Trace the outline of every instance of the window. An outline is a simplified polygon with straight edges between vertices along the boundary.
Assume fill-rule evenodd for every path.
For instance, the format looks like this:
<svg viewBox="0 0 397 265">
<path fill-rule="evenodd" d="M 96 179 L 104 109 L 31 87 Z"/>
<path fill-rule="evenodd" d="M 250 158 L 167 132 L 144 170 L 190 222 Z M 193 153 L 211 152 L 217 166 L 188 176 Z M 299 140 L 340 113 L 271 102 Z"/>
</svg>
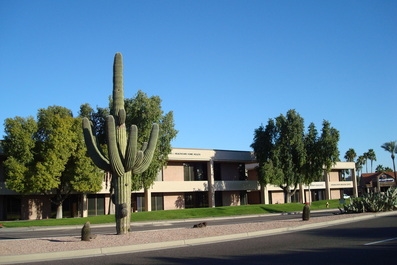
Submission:
<svg viewBox="0 0 397 265">
<path fill-rule="evenodd" d="M 207 192 L 194 192 L 190 193 L 186 193 L 185 196 L 185 208 L 201 208 L 208 207 L 208 196 Z"/>
<path fill-rule="evenodd" d="M 87 195 L 88 205 L 88 216 L 104 215 L 105 213 L 105 202 L 104 195 L 89 195 L 88 197 Z"/>
<path fill-rule="evenodd" d="M 136 211 L 140 212 L 145 211 L 145 201 L 144 194 L 137 194 L 136 197 L 136 210 L 134 207 L 134 211 Z"/>
<path fill-rule="evenodd" d="M 152 194 L 151 197 L 151 201 L 152 211 L 164 210 L 163 209 L 163 194 Z"/>
<path fill-rule="evenodd" d="M 198 181 L 207 180 L 207 164 L 205 163 L 184 163 L 184 180 L 187 181 Z"/>
<path fill-rule="evenodd" d="M 240 191 L 240 205 L 247 205 L 248 198 L 247 191 Z"/>
<path fill-rule="evenodd" d="M 6 220 L 16 220 L 21 219 L 21 198 L 18 196 L 5 196 L 5 210 Z"/>
<path fill-rule="evenodd" d="M 213 167 L 214 173 L 214 180 L 216 181 L 220 181 L 222 180 L 221 171 L 221 164 L 216 162 L 214 162 L 214 169 Z"/>
<path fill-rule="evenodd" d="M 248 175 L 246 170 L 245 168 L 245 164 L 239 164 L 238 167 L 239 176 L 239 180 L 246 180 L 248 179 Z"/>
</svg>

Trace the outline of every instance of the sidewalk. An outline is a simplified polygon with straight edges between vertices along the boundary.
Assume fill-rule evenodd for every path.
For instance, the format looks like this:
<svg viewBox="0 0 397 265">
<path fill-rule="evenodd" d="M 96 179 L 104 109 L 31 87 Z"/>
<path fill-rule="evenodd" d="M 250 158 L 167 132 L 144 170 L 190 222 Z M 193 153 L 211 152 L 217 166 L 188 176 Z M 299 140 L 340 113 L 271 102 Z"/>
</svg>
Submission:
<svg viewBox="0 0 397 265">
<path fill-rule="evenodd" d="M 133 232 L 126 236 L 114 235 L 101 235 L 89 242 L 82 242 L 79 237 L 41 239 L 7 240 L 7 244 L 1 247 L 15 248 L 18 250 L 25 248 L 32 251 L 33 246 L 37 248 L 36 252 L 16 255 L 17 253 L 5 255 L 1 254 L 0 264 L 12 264 L 53 260 L 99 256 L 138 252 L 213 243 L 235 240 L 247 239 L 255 237 L 259 237 L 277 234 L 294 232 L 359 221 L 382 216 L 393 215 L 397 216 L 397 212 L 387 212 L 383 213 L 374 213 L 354 214 L 332 215 L 324 217 L 313 218 L 308 221 L 302 221 L 301 216 L 297 213 L 297 218 L 286 220 L 245 224 L 243 225 L 222 225 L 211 228 L 210 221 L 208 226 L 204 228 L 164 229 L 141 232 Z"/>
</svg>

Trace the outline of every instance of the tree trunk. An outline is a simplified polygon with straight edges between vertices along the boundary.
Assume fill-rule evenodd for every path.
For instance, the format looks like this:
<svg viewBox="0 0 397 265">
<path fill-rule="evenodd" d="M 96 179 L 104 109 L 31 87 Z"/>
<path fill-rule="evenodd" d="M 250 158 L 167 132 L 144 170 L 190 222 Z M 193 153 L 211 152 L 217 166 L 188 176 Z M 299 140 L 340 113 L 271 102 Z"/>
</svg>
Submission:
<svg viewBox="0 0 397 265">
<path fill-rule="evenodd" d="M 285 189 L 284 187 L 284 203 L 290 203 L 291 201 L 291 192 L 289 188 L 290 187 L 286 187 Z"/>
<path fill-rule="evenodd" d="M 57 205 L 57 208 L 56 219 L 62 219 L 63 217 L 63 210 L 62 203 L 61 203 Z"/>
<path fill-rule="evenodd" d="M 393 153 L 392 156 L 393 168 L 395 180 L 396 185 L 395 183 L 396 186 L 397 184 L 397 178 L 395 164 L 395 159 Z"/>
<path fill-rule="evenodd" d="M 113 175 L 115 178 L 114 185 L 114 200 L 115 208 L 116 228 L 117 235 L 126 234 L 130 231 L 131 202 L 131 172 L 127 172 L 122 176 L 117 176 Z"/>
</svg>

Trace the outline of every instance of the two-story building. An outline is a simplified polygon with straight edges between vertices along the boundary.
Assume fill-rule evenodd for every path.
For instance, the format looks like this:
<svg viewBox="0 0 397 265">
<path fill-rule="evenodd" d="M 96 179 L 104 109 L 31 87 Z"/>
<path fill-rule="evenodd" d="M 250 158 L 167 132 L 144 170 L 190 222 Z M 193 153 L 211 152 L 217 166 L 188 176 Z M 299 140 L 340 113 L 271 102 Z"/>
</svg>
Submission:
<svg viewBox="0 0 397 265">
<path fill-rule="evenodd" d="M 252 151 L 242 151 L 203 149 L 173 148 L 168 157 L 168 164 L 159 173 L 156 180 L 149 189 L 132 192 L 132 211 L 147 211 L 205 207 L 234 206 L 249 204 L 267 204 L 284 203 L 284 195 L 280 187 L 272 185 L 262 187 L 258 181 L 256 160 Z M 337 162 L 329 173 L 322 176 L 322 181 L 314 182 L 309 185 L 300 185 L 292 201 L 299 202 L 342 198 L 343 194 L 357 196 L 357 185 L 354 162 Z M 4 172 L 1 163 L 6 158 L 0 153 L 0 220 L 31 219 L 53 218 L 57 209 L 50 202 L 50 195 L 21 195 L 6 189 Z M 110 199 L 109 189 L 104 181 L 103 190 L 94 194 L 71 194 L 63 205 L 63 217 L 71 217 L 101 215 L 114 212 Z"/>
</svg>

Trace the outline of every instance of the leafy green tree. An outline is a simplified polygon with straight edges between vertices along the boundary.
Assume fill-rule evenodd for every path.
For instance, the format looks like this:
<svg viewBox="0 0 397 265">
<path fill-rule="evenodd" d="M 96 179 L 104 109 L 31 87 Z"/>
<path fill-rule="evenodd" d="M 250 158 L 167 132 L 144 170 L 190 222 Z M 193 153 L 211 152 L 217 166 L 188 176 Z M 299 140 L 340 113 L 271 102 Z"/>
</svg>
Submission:
<svg viewBox="0 0 397 265">
<path fill-rule="evenodd" d="M 91 121 L 96 138 L 98 141 L 101 148 L 106 148 L 105 120 L 107 116 L 111 114 L 109 108 L 106 108 L 96 107 L 96 111 L 87 103 L 80 105 L 79 117 L 81 118 L 86 117 Z M 108 152 L 104 152 L 105 155 Z"/>
<path fill-rule="evenodd" d="M 306 157 L 303 140 L 304 132 L 304 122 L 302 117 L 294 110 L 289 110 L 285 116 L 281 115 L 272 120 L 270 120 L 264 131 L 265 133 L 264 138 L 259 135 L 254 137 L 254 139 L 260 139 L 267 142 L 254 142 L 251 146 L 254 150 L 260 163 L 260 169 L 262 182 L 268 182 L 277 185 L 284 191 L 285 202 L 291 202 L 291 198 L 295 193 L 299 183 L 303 180 L 303 167 Z M 264 147 L 272 147 L 272 150 L 264 150 Z M 264 153 L 258 154 L 261 149 Z M 257 132 L 263 131 L 262 127 Z"/>
<path fill-rule="evenodd" d="M 373 149 L 369 149 L 367 153 L 366 154 L 367 160 L 368 158 L 371 162 L 371 172 L 373 172 L 373 161 L 376 161 L 376 155 Z"/>
<path fill-rule="evenodd" d="M 271 171 L 274 169 L 271 159 L 275 145 L 274 140 L 276 136 L 275 127 L 275 122 L 273 119 L 269 119 L 266 128 L 262 125 L 254 131 L 254 137 L 253 142 L 251 146 L 254 150 L 259 166 L 258 167 L 259 181 L 262 186 L 265 186 L 270 183 L 274 183 L 273 178 L 277 179 L 279 177 L 276 173 Z"/>
<path fill-rule="evenodd" d="M 157 123 L 160 127 L 158 140 L 151 164 L 147 170 L 141 174 L 132 176 L 132 190 L 147 189 L 152 185 L 163 166 L 166 166 L 168 157 L 172 150 L 171 142 L 176 136 L 178 132 L 175 128 L 174 120 L 172 111 L 164 113 L 161 106 L 161 99 L 158 95 L 149 97 L 144 93 L 140 89 L 133 98 L 125 98 L 124 103 L 124 107 L 127 114 L 126 119 L 126 127 L 129 128 L 134 123 L 139 129 L 138 138 L 139 150 L 146 139 L 147 140 L 150 133 L 152 124 Z M 83 104 L 80 108 L 80 116 L 89 118 L 93 124 L 97 137 L 101 145 L 105 145 L 105 118 L 111 112 L 110 108 L 97 108 L 96 112 L 91 108 L 89 104 Z M 110 107 L 112 101 L 110 99 Z M 100 139 L 104 139 L 102 142 Z"/>
<path fill-rule="evenodd" d="M 385 150 L 385 151 L 390 152 L 393 164 L 393 170 L 395 179 L 397 180 L 395 164 L 395 154 L 397 154 L 397 141 L 389 141 L 391 142 L 387 142 L 380 146 Z"/>
<path fill-rule="evenodd" d="M 304 137 L 305 148 L 306 156 L 306 161 L 304 165 L 305 178 L 303 182 L 306 184 L 309 184 L 314 181 L 318 181 L 323 175 L 323 167 L 324 163 L 323 159 L 320 155 L 321 149 L 321 144 L 320 139 L 318 135 L 318 132 L 314 124 L 315 123 L 310 123 L 308 129 L 308 133 Z"/>
<path fill-rule="evenodd" d="M 339 161 L 339 155 L 340 155 L 338 147 L 339 138 L 339 131 L 331 126 L 330 122 L 324 120 L 322 126 L 323 124 L 320 140 L 320 156 L 323 160 L 323 164 L 325 168 L 326 173 L 329 173 L 332 167 L 335 163 Z"/>
<path fill-rule="evenodd" d="M 153 96 L 149 97 L 143 92 L 139 90 L 133 99 L 125 99 L 125 107 L 127 115 L 126 120 L 127 129 L 134 123 L 139 128 L 140 132 L 138 135 L 138 142 L 142 144 L 149 134 L 153 123 L 157 123 L 160 127 L 159 136 L 152 162 L 147 170 L 141 174 L 133 176 L 133 190 L 138 190 L 142 188 L 147 189 L 152 185 L 163 166 L 166 166 L 168 157 L 172 150 L 171 142 L 176 136 L 178 132 L 175 128 L 173 115 L 173 111 L 169 111 L 165 115 L 161 107 L 161 100 L 159 96 Z"/>
<path fill-rule="evenodd" d="M 307 134 L 304 133 L 304 121 L 295 110 L 289 110 L 286 116 L 281 115 L 274 119 L 269 119 L 268 123 L 265 128 L 262 125 L 254 131 L 254 140 L 251 146 L 254 150 L 257 159 L 259 164 L 258 171 L 260 181 L 262 185 L 271 184 L 278 185 L 284 192 L 285 198 L 285 202 L 291 202 L 290 198 L 296 191 L 298 184 L 303 183 L 309 184 L 322 178 L 325 170 L 329 171 L 334 163 L 338 160 L 339 153 L 337 145 L 339 140 L 339 132 L 335 129 L 331 127 L 329 121 L 324 121 L 320 137 L 313 123 L 309 125 Z"/>
<path fill-rule="evenodd" d="M 7 188 L 23 194 L 51 194 L 56 193 L 51 202 L 57 205 L 57 218 L 62 218 L 62 203 L 73 191 L 82 192 L 96 192 L 101 189 L 102 175 L 91 162 L 87 155 L 82 135 L 81 120 L 73 117 L 71 111 L 59 106 L 52 106 L 45 109 L 39 109 L 36 121 L 31 117 L 25 119 L 20 117 L 5 119 L 5 139 L 3 143 L 5 154 L 7 158 L 4 163 L 7 179 Z"/>
</svg>

